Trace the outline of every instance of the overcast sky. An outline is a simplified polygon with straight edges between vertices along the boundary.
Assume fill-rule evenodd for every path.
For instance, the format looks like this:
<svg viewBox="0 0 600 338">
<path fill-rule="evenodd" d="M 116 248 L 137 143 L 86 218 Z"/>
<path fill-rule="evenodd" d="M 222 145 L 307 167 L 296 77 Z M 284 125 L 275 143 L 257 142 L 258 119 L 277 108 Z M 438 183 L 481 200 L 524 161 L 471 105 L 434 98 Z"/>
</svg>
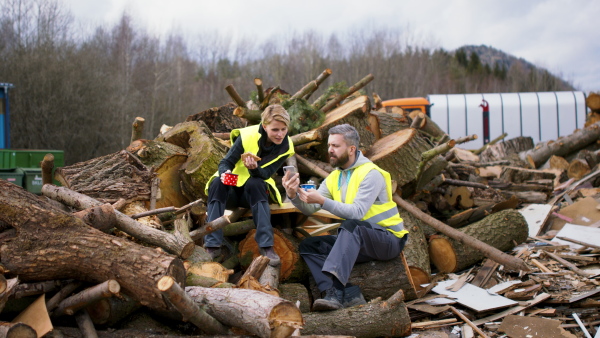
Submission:
<svg viewBox="0 0 600 338">
<path fill-rule="evenodd" d="M 418 1 L 390 0 L 318 0 L 285 1 L 241 0 L 110 0 L 99 1 L 78 0 L 62 0 L 70 9 L 76 20 L 91 26 L 115 24 L 125 11 L 134 19 L 134 24 L 144 28 L 151 34 L 164 34 L 171 31 L 181 32 L 188 36 L 217 30 L 232 36 L 251 36 L 261 39 L 292 32 L 316 31 L 326 36 L 332 33 L 341 34 L 360 27 L 399 29 L 408 28 L 422 47 L 440 47 L 450 51 L 464 45 L 487 45 L 524 59 L 545 68 L 571 82 L 579 89 L 585 91 L 600 91 L 600 37 L 598 26 L 600 15 L 600 1 L 594 0 L 571 1 L 567 0 L 422 0 Z"/>
</svg>

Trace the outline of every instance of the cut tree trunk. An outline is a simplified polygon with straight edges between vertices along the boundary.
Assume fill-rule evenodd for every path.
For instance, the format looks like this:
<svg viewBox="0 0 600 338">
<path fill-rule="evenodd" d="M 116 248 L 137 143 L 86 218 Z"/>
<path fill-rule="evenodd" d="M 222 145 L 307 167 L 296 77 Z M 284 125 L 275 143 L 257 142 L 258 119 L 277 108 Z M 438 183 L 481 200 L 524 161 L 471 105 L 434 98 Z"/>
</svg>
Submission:
<svg viewBox="0 0 600 338">
<path fill-rule="evenodd" d="M 194 249 L 194 242 L 173 235 L 147 226 L 134 220 L 130 217 L 118 211 L 115 211 L 117 219 L 117 228 L 126 233 L 149 244 L 161 247 L 167 251 L 185 259 L 190 256 Z M 80 208 L 88 208 L 101 205 L 99 201 L 82 194 L 72 191 L 63 187 L 58 187 L 50 185 L 45 185 L 42 189 L 42 194 L 53 199 L 73 207 Z"/>
<path fill-rule="evenodd" d="M 206 199 L 205 190 L 206 184 L 218 168 L 218 164 L 225 155 L 227 150 L 217 139 L 212 136 L 212 132 L 203 122 L 185 122 L 176 125 L 158 139 L 177 145 L 185 149 L 188 154 L 188 158 L 181 168 L 181 180 L 184 194 L 191 200 L 196 200 L 201 198 Z"/>
<path fill-rule="evenodd" d="M 0 322 L 0 337 L 5 338 L 37 338 L 38 336 L 35 330 L 30 326 L 26 324 L 21 322 L 15 323 L 4 322 Z"/>
<path fill-rule="evenodd" d="M 303 321 L 301 312 L 292 302 L 258 291 L 245 289 L 188 287 L 184 290 L 197 304 L 203 306 L 207 313 L 214 317 L 222 323 L 230 326 L 240 328 L 260 337 L 290 337 L 294 330 L 302 326 Z"/>
<path fill-rule="evenodd" d="M 463 233 L 479 240 L 493 247 L 502 251 L 507 251 L 526 240 L 528 235 L 528 226 L 524 217 L 516 210 L 509 209 L 498 212 L 488 216 L 482 220 L 459 229 Z M 458 241 L 443 235 L 436 235 L 431 238 L 429 244 L 429 252 L 432 263 L 441 271 L 448 273 L 462 270 L 482 260 L 485 256 L 477 250 Z"/>
<path fill-rule="evenodd" d="M 69 315 L 73 315 L 78 311 L 99 300 L 110 297 L 119 293 L 121 289 L 120 284 L 114 280 L 107 280 L 107 281 L 84 290 L 61 301 L 53 312 L 53 316 Z"/>
<path fill-rule="evenodd" d="M 399 291 L 388 299 L 372 301 L 365 305 L 326 312 L 316 312 L 304 314 L 305 325 L 301 331 L 303 336 L 342 336 L 365 337 L 403 337 L 411 335 L 411 322 L 408 310 L 403 301 L 402 291 Z"/>
<path fill-rule="evenodd" d="M 448 189 L 446 193 L 445 197 L 447 201 L 452 207 L 462 209 L 468 209 L 474 206 L 473 193 L 473 188 L 468 187 L 464 186 L 453 186 Z"/>
<path fill-rule="evenodd" d="M 430 144 L 422 137 L 418 133 L 415 129 L 410 128 L 396 132 L 377 141 L 365 154 L 368 158 L 381 168 L 390 173 L 392 180 L 396 180 L 398 188 L 413 180 L 417 177 L 417 169 L 422 159 L 422 153 L 432 148 Z M 424 169 L 429 168 L 426 164 Z"/>
<path fill-rule="evenodd" d="M 185 273 L 182 261 L 174 256 L 109 235 L 88 226 L 81 220 L 56 208 L 32 194 L 12 184 L 0 180 L 0 219 L 16 228 L 18 236 L 12 240 L 2 243 L 0 250 L 2 264 L 24 281 L 42 281 L 60 279 L 75 279 L 95 283 L 103 282 L 109 279 L 115 279 L 124 290 L 143 305 L 159 310 L 168 309 L 156 287 L 156 282 L 163 276 L 173 276 L 178 283 L 184 283 Z"/>
<path fill-rule="evenodd" d="M 408 118 L 402 114 L 398 113 L 392 113 L 377 111 L 370 112 L 379 119 L 379 126 L 381 133 L 381 137 L 387 136 L 401 130 L 410 128 L 410 122 Z"/>
<path fill-rule="evenodd" d="M 228 104 L 218 107 L 211 108 L 187 117 L 186 122 L 197 121 L 197 122 L 202 121 L 208 126 L 211 131 L 220 133 L 229 132 L 234 129 L 242 128 L 246 126 L 246 121 L 232 114 L 237 106 L 235 103 L 228 103 Z"/>
<path fill-rule="evenodd" d="M 89 314 L 93 323 L 97 325 L 105 325 L 110 327 L 116 324 L 138 309 L 139 309 L 141 305 L 131 297 L 121 292 L 120 294 L 113 297 L 105 298 L 87 307 L 86 310 Z"/>
<path fill-rule="evenodd" d="M 359 286 L 363 295 L 367 301 L 375 299 L 379 297 L 385 299 L 391 296 L 399 290 L 402 290 L 407 300 L 412 300 L 417 298 L 416 287 L 413 282 L 408 265 L 402 253 L 399 257 L 386 261 L 373 261 L 355 264 L 348 281 L 351 284 Z M 315 283 L 310 282 L 311 292 L 314 300 L 320 298 L 320 292 Z"/>
<path fill-rule="evenodd" d="M 305 263 L 300 257 L 298 250 L 299 240 L 282 232 L 277 229 L 273 229 L 274 233 L 274 250 L 279 256 L 281 261 L 280 274 L 280 281 L 297 282 L 305 280 L 308 275 L 308 268 Z M 248 267 L 255 258 L 259 256 L 259 248 L 254 238 L 256 230 L 252 229 L 240 243 L 238 247 L 240 262 L 243 267 Z"/>
<path fill-rule="evenodd" d="M 280 294 L 280 297 L 289 301 L 293 303 L 300 302 L 299 308 L 302 313 L 306 313 L 310 312 L 311 303 L 308 290 L 303 284 L 299 283 L 287 283 L 283 284 L 280 284 L 278 289 Z"/>
<path fill-rule="evenodd" d="M 84 162 L 77 163 L 70 166 L 58 168 L 55 173 L 55 177 L 63 186 L 96 199 L 104 203 L 114 203 L 121 198 L 132 201 L 137 200 L 149 200 L 151 195 L 150 188 L 153 175 L 151 171 L 136 157 L 124 150 L 119 152 L 100 157 Z"/>
<path fill-rule="evenodd" d="M 157 287 L 161 292 L 177 310 L 182 316 L 184 321 L 189 321 L 208 334 L 223 334 L 227 335 L 231 333 L 228 327 L 224 325 L 213 317 L 205 312 L 205 310 L 197 304 L 173 278 L 169 276 L 164 276 L 157 282 Z"/>
<path fill-rule="evenodd" d="M 487 147 L 479 156 L 482 162 L 491 162 L 500 160 L 508 158 L 510 155 L 517 154 L 521 152 L 529 150 L 534 148 L 534 143 L 532 137 L 527 137 L 521 136 L 512 139 L 494 144 Z"/>
<path fill-rule="evenodd" d="M 322 125 L 316 129 L 321 135 L 328 135 L 328 130 L 332 127 L 336 125 L 347 123 L 355 127 L 359 134 L 360 138 L 360 142 L 359 149 L 364 150 L 370 148 L 373 144 L 375 139 L 373 133 L 368 128 L 368 117 L 370 110 L 370 102 L 368 96 L 361 96 L 351 101 L 346 103 L 326 114 L 326 118 Z M 316 147 L 320 157 L 319 159 L 328 162 L 327 142 Z"/>
<path fill-rule="evenodd" d="M 546 162 L 552 155 L 563 156 L 574 152 L 596 141 L 600 138 L 600 121 L 589 126 L 570 135 L 560 138 L 555 141 L 551 141 L 533 149 L 519 153 L 519 156 L 522 160 L 527 161 L 532 168 L 537 168 Z"/>
<path fill-rule="evenodd" d="M 162 208 L 172 206 L 177 207 L 181 207 L 189 203 L 191 200 L 184 195 L 181 186 L 181 168 L 188 159 L 187 155 L 173 155 L 168 158 L 159 166 L 155 170 L 159 183 L 160 194 L 156 202 L 156 208 Z"/>
<path fill-rule="evenodd" d="M 485 243 L 465 233 L 451 227 L 426 214 L 411 204 L 404 200 L 396 194 L 394 194 L 393 199 L 397 204 L 431 227 L 444 234 L 483 253 L 486 257 L 490 258 L 499 263 L 503 264 L 509 269 L 529 271 L 530 269 L 524 261 L 515 257 L 506 254 L 496 248 Z"/>
<path fill-rule="evenodd" d="M 567 171 L 567 176 L 576 180 L 577 181 L 579 180 L 591 172 L 590 166 L 588 164 L 584 159 L 573 159 L 569 164 Z"/>
<path fill-rule="evenodd" d="M 349 278 L 349 282 L 355 285 L 359 285 L 363 294 L 368 301 L 379 297 L 386 299 L 392 296 L 396 291 L 402 290 L 407 301 L 417 298 L 416 289 L 410 274 L 409 268 L 402 252 L 399 257 L 386 261 L 373 261 L 365 263 L 356 264 L 353 269 Z"/>
<path fill-rule="evenodd" d="M 126 150 L 137 156 L 142 163 L 148 167 L 154 169 L 160 166 L 165 160 L 174 155 L 186 155 L 185 149 L 181 147 L 164 141 L 148 140 L 138 140 L 129 145 Z"/>
<path fill-rule="evenodd" d="M 503 167 L 503 169 L 499 178 L 502 180 L 518 184 L 536 180 L 546 180 L 544 179 L 555 180 L 555 173 L 540 170 L 528 169 L 516 167 Z"/>
<path fill-rule="evenodd" d="M 404 228 L 409 231 L 408 239 L 403 252 L 404 254 L 416 288 L 418 289 L 418 285 L 422 284 L 423 279 L 429 280 L 431 272 L 431 267 L 428 250 L 428 243 L 423 228 L 428 226 L 409 212 L 402 208 L 398 207 L 399 212 L 404 222 Z M 421 271 L 425 272 L 426 276 L 425 278 L 421 277 Z M 412 272 L 416 270 L 416 275 Z"/>
<path fill-rule="evenodd" d="M 145 120 L 143 117 L 136 117 L 132 125 L 132 134 L 130 143 L 134 143 L 133 142 L 142 138 L 144 128 Z"/>
</svg>

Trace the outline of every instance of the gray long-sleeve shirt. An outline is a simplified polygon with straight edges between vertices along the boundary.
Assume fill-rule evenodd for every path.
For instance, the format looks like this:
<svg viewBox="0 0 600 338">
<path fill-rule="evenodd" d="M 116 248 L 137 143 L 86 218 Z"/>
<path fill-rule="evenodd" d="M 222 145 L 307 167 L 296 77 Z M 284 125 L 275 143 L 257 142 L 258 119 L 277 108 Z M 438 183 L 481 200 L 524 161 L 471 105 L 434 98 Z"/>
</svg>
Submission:
<svg viewBox="0 0 600 338">
<path fill-rule="evenodd" d="M 376 170 L 371 170 L 365 177 L 359 186 L 359 190 L 352 204 L 346 204 L 344 200 L 340 202 L 332 200 L 332 195 L 327 186 L 327 177 L 318 188 L 318 192 L 325 197 L 325 201 L 322 207 L 318 204 L 309 204 L 300 200 L 298 194 L 291 201 L 304 215 L 309 215 L 321 209 L 328 211 L 337 216 L 346 219 L 354 219 L 359 220 L 363 218 L 373 204 L 389 202 L 387 193 L 385 180 L 382 174 Z M 364 156 L 360 151 L 357 151 L 358 156 L 356 161 L 350 168 L 342 170 L 339 181 L 335 183 L 342 192 L 342 199 L 345 199 L 347 186 L 351 176 L 355 168 L 363 164 L 371 161 Z"/>
</svg>

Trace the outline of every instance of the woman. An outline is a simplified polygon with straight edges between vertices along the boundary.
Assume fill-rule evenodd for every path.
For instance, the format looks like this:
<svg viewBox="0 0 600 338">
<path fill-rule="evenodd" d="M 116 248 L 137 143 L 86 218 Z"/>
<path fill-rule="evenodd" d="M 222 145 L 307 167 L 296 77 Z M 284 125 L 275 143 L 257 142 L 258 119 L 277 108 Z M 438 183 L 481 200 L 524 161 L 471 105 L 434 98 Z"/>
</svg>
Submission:
<svg viewBox="0 0 600 338">
<path fill-rule="evenodd" d="M 260 254 L 268 257 L 273 265 L 279 263 L 279 258 L 273 249 L 273 234 L 269 204 L 269 196 L 278 203 L 282 204 L 280 194 L 271 176 L 277 171 L 288 157 L 294 155 L 294 146 L 288 134 L 288 129 L 290 118 L 286 110 L 280 105 L 270 105 L 262 112 L 260 124 L 244 128 L 232 130 L 230 138 L 232 146 L 225 157 L 220 162 L 218 171 L 208 183 L 206 187 L 208 196 L 207 221 L 211 221 L 223 216 L 226 207 L 240 206 L 250 208 L 257 228 L 255 239 L 260 249 Z M 221 246 L 223 239 L 223 230 L 218 230 L 204 237 L 205 242 L 204 247 L 213 259 L 221 255 Z M 229 186 L 224 184 L 224 173 L 238 174 L 237 186 Z M 241 156 L 248 153 L 252 153 L 257 156 Z M 213 178 L 220 177 L 220 180 Z"/>
</svg>

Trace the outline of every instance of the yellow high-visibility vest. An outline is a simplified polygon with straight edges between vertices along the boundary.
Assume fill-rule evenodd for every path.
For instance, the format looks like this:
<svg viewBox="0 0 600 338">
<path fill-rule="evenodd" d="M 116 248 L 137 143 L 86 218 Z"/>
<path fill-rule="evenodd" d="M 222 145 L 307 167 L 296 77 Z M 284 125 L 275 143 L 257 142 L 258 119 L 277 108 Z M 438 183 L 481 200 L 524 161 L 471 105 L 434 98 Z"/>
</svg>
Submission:
<svg viewBox="0 0 600 338">
<path fill-rule="evenodd" d="M 399 226 L 404 220 L 400 217 L 396 203 L 392 200 L 392 187 L 390 174 L 371 162 L 368 162 L 354 168 L 346 190 L 346 194 L 344 204 L 352 204 L 355 198 L 358 193 L 360 184 L 371 170 L 377 170 L 384 176 L 388 198 L 388 202 L 380 204 L 374 203 L 361 220 L 377 224 L 383 227 L 394 234 L 397 238 L 402 238 L 409 231 L 401 229 Z M 341 189 L 338 182 L 341 174 L 341 170 L 335 170 L 326 178 L 327 186 L 334 200 L 340 202 L 342 201 Z"/>
<path fill-rule="evenodd" d="M 262 136 L 259 130 L 260 123 L 249 127 L 231 130 L 230 139 L 232 146 L 238 137 L 242 136 L 242 144 L 244 152 L 251 152 L 254 154 L 258 154 L 259 148 L 259 140 Z M 236 186 L 239 187 L 243 186 L 250 176 L 249 170 L 244 166 L 243 162 L 240 158 L 232 171 L 233 174 L 237 174 L 238 178 Z M 295 153 L 293 143 L 290 137 L 287 136 L 289 146 L 286 152 L 281 154 L 272 160 L 260 166 L 263 168 L 275 162 L 281 158 L 293 155 Z M 281 196 L 276 186 L 275 181 L 271 178 L 264 180 L 268 185 L 269 191 L 280 206 L 282 203 Z M 219 177 L 218 170 L 206 184 L 205 192 L 208 196 L 208 189 L 210 184 L 215 177 Z"/>
</svg>

